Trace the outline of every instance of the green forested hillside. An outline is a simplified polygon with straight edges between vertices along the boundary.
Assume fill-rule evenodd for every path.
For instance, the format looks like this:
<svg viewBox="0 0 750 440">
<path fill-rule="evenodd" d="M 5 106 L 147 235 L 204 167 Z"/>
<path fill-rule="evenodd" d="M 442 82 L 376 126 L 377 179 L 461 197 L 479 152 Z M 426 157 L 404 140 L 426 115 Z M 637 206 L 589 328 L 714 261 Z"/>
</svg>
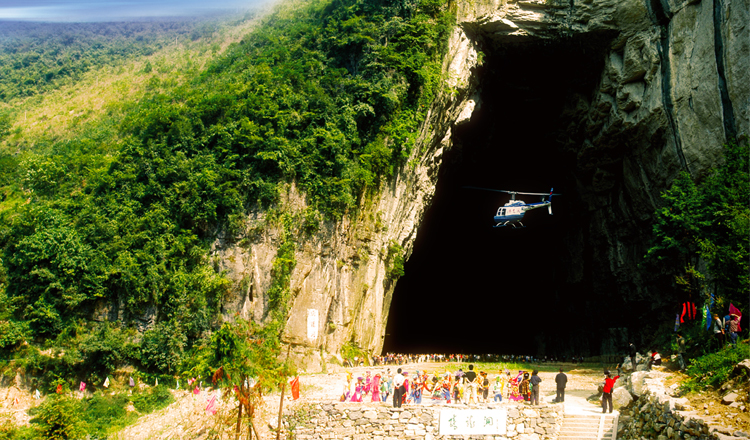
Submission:
<svg viewBox="0 0 750 440">
<path fill-rule="evenodd" d="M 59 66 L 65 38 L 52 38 L 50 47 L 39 44 L 36 59 L 2 71 L 7 105 L 0 157 L 0 248 L 0 348 L 6 357 L 26 357 L 28 370 L 43 375 L 44 386 L 51 387 L 56 378 L 99 378 L 126 362 L 153 374 L 173 374 L 218 362 L 215 356 L 194 355 L 213 341 L 205 338 L 216 323 L 217 308 L 228 283 L 207 260 L 208 245 L 219 233 L 234 236 L 245 213 L 258 206 L 271 207 L 277 199 L 279 185 L 294 181 L 305 190 L 314 207 L 328 218 L 338 218 L 403 164 L 413 144 L 416 130 L 438 87 L 442 57 L 453 20 L 450 6 L 441 1 L 315 0 L 282 4 L 252 31 L 224 50 L 214 42 L 203 60 L 193 58 L 190 39 L 171 52 L 156 51 L 166 35 L 144 44 L 128 43 L 116 57 L 107 47 L 91 55 L 100 61 L 82 62 L 72 71 Z M 149 310 L 158 310 L 156 326 L 137 338 L 132 330 L 134 318 Z M 117 305 L 122 322 L 97 323 L 90 320 L 96 305 Z M 66 356 L 48 358 L 35 354 L 35 345 L 64 349 Z M 38 78 L 17 91 L 11 85 L 20 78 Z M 65 72 L 65 81 L 43 71 Z M 117 32 L 133 36 L 125 24 Z M 90 69 L 80 78 L 69 72 Z"/>
<path fill-rule="evenodd" d="M 70 84 L 81 78 L 85 72 L 104 66 L 115 66 L 135 57 L 152 54 L 174 41 L 185 38 L 196 40 L 212 32 L 215 26 L 210 23 L 187 21 L 151 22 L 145 21 L 130 23 L 43 23 L 5 22 L 0 28 L 0 101 L 7 102 L 15 98 L 32 96 Z"/>
</svg>

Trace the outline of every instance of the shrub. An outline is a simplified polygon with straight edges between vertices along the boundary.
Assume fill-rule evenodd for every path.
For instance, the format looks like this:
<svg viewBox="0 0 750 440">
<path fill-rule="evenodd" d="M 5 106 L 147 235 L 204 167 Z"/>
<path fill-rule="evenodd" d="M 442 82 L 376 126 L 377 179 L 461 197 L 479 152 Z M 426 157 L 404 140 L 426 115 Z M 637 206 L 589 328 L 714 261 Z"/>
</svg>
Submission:
<svg viewBox="0 0 750 440">
<path fill-rule="evenodd" d="M 715 353 L 708 354 L 694 359 L 691 364 L 687 368 L 687 373 L 689 378 L 683 385 L 684 388 L 691 390 L 704 390 L 710 387 L 715 389 L 719 387 L 728 380 L 730 375 L 736 364 L 745 359 L 750 358 L 750 345 L 743 343 L 738 343 L 737 348 L 726 347 Z"/>
<path fill-rule="evenodd" d="M 42 403 L 35 412 L 36 416 L 30 421 L 36 425 L 41 438 L 52 440 L 63 439 L 77 439 L 85 436 L 84 427 L 84 423 L 80 416 L 82 413 L 82 403 L 74 398 L 62 396 L 52 395 Z"/>
<path fill-rule="evenodd" d="M 175 401 L 174 397 L 166 386 L 161 385 L 151 388 L 146 392 L 133 395 L 131 400 L 135 408 L 140 412 L 144 414 L 152 412 L 163 408 Z"/>
</svg>

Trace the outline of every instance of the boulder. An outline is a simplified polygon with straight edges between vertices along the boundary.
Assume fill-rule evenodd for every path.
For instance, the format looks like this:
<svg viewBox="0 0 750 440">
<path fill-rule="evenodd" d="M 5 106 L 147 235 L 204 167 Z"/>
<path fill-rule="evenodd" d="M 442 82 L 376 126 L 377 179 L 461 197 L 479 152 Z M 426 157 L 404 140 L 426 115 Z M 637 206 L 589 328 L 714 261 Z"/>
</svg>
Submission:
<svg viewBox="0 0 750 440">
<path fill-rule="evenodd" d="M 624 387 L 622 387 L 613 389 L 612 400 L 614 408 L 619 408 L 624 407 L 628 405 L 633 401 L 633 397 L 629 391 Z"/>
<path fill-rule="evenodd" d="M 750 378 L 750 359 L 746 359 L 736 364 L 731 375 L 733 377 L 739 376 L 740 377 L 745 377 Z"/>
<path fill-rule="evenodd" d="M 649 372 L 642 371 L 638 371 L 631 374 L 630 379 L 630 386 L 629 391 L 634 395 L 639 397 L 645 392 L 646 380 Z"/>
<path fill-rule="evenodd" d="M 739 397 L 737 393 L 735 392 L 731 392 L 723 397 L 721 403 L 725 405 L 729 405 L 735 402 L 736 402 Z"/>
</svg>

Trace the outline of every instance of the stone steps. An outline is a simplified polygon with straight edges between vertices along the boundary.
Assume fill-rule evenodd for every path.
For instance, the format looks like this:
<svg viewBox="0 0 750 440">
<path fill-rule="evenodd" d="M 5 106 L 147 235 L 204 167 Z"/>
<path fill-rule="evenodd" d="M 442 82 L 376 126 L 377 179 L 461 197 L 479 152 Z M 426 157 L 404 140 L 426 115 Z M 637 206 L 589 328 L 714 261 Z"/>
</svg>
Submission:
<svg viewBox="0 0 750 440">
<path fill-rule="evenodd" d="M 612 414 L 603 414 L 601 415 L 565 415 L 562 424 L 558 440 L 586 440 L 590 439 L 599 440 L 616 440 L 617 420 L 617 416 Z"/>
</svg>

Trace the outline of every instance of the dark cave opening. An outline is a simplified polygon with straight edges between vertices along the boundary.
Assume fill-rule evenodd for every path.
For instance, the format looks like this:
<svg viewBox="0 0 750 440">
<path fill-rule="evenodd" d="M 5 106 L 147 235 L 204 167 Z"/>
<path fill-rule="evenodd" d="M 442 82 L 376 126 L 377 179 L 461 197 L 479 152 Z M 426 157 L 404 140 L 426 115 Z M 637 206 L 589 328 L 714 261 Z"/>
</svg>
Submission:
<svg viewBox="0 0 750 440">
<path fill-rule="evenodd" d="M 576 186 L 572 171 L 576 163 L 557 138 L 565 128 L 561 113 L 574 94 L 590 95 L 597 86 L 603 67 L 604 48 L 613 36 L 581 36 L 555 43 L 535 42 L 498 45 L 485 51 L 486 59 L 479 72 L 481 103 L 469 122 L 453 129 L 454 147 L 445 154 L 432 205 L 425 214 L 403 277 L 398 281 L 392 300 L 383 351 L 410 353 L 487 353 L 545 355 L 593 355 L 587 346 L 571 343 L 576 333 L 590 333 L 601 318 L 571 315 L 572 304 L 585 302 L 591 287 L 566 285 L 561 260 L 566 258 L 564 234 L 576 219 Z M 465 186 L 529 192 L 549 192 L 551 187 L 562 196 L 553 198 L 553 216 L 543 209 L 526 212 L 523 229 L 492 228 L 494 212 L 510 198 L 507 194 L 469 189 Z M 527 203 L 540 201 L 538 196 L 518 196 Z"/>
</svg>

